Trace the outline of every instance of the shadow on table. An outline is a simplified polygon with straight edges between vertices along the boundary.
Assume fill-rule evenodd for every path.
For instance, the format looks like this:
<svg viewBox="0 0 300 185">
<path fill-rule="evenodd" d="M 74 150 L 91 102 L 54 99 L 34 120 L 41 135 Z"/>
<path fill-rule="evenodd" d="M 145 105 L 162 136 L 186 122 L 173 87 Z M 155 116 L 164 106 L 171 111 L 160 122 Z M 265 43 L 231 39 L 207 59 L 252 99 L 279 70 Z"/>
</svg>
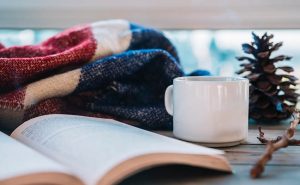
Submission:
<svg viewBox="0 0 300 185">
<path fill-rule="evenodd" d="M 215 185 L 278 185 L 299 185 L 300 179 L 300 171 L 299 165 L 289 166 L 272 165 L 266 167 L 266 171 L 261 178 L 257 179 L 252 179 L 249 174 L 249 170 L 251 169 L 252 165 L 232 165 L 235 173 L 231 174 L 206 169 L 202 169 L 194 167 L 179 165 L 168 165 L 166 166 L 157 167 L 147 170 L 143 171 L 132 176 L 122 181 L 119 185 L 206 185 L 210 184 Z"/>
<path fill-rule="evenodd" d="M 194 184 L 199 184 L 205 181 L 206 185 L 209 179 L 214 179 L 219 177 L 230 176 L 230 174 L 222 172 L 194 167 L 182 165 L 167 165 L 165 166 L 155 167 L 138 173 L 122 181 L 119 185 L 136 185 L 140 184 L 144 185 L 153 184 L 157 185 L 162 184 L 166 185 L 167 184 L 173 185 Z"/>
</svg>

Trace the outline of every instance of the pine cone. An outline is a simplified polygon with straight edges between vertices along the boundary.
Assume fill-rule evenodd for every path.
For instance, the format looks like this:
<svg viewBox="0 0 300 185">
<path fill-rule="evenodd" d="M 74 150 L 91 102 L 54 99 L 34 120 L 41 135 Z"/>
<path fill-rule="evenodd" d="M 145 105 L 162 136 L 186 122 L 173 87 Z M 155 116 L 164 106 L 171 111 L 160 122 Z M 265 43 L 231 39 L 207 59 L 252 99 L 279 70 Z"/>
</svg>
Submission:
<svg viewBox="0 0 300 185">
<path fill-rule="evenodd" d="M 266 121 L 281 120 L 290 117 L 296 105 L 299 94 L 296 93 L 296 82 L 298 79 L 294 76 L 290 75 L 289 73 L 293 72 L 293 68 L 288 66 L 276 66 L 275 63 L 282 61 L 292 59 L 289 56 L 281 55 L 271 58 L 271 54 L 282 46 L 282 42 L 274 44 L 270 40 L 274 36 L 266 33 L 260 38 L 254 33 L 252 33 L 254 41 L 250 44 L 242 44 L 242 48 L 245 53 L 253 55 L 253 58 L 244 56 L 235 58 L 240 61 L 248 61 L 239 65 L 243 68 L 235 73 L 237 73 L 250 80 L 250 90 L 249 113 L 249 117 L 255 120 Z"/>
</svg>

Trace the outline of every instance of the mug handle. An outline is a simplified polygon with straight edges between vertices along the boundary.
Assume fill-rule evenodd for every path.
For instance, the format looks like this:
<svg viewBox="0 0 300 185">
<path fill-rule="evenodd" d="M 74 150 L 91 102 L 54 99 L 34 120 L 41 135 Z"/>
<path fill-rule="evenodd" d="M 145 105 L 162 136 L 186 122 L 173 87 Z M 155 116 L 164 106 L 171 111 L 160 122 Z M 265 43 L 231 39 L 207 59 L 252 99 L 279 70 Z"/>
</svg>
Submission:
<svg viewBox="0 0 300 185">
<path fill-rule="evenodd" d="M 169 113 L 167 114 L 173 115 L 173 85 L 169 85 L 171 86 L 168 86 L 165 92 L 165 96 L 164 99 L 166 111 Z"/>
</svg>

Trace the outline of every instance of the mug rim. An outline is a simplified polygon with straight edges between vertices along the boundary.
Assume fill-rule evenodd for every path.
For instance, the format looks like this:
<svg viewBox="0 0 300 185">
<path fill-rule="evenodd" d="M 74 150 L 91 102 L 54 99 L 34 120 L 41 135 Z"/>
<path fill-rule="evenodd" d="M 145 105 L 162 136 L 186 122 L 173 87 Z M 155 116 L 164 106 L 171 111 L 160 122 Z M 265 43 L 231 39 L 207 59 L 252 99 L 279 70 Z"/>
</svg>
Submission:
<svg viewBox="0 0 300 185">
<path fill-rule="evenodd" d="M 250 81 L 246 78 L 241 77 L 225 76 L 185 76 L 183 77 L 178 77 L 173 80 L 175 82 L 188 82 L 201 83 L 205 82 L 206 84 L 207 82 L 214 83 L 229 83 L 242 82 L 246 82 Z"/>
</svg>

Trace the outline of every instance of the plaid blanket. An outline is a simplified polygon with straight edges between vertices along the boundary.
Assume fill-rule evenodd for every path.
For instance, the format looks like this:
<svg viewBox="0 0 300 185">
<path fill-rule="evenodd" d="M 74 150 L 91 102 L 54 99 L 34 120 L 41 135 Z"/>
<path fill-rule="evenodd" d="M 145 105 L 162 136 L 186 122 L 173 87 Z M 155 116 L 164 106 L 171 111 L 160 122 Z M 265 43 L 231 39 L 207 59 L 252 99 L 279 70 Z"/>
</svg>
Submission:
<svg viewBox="0 0 300 185">
<path fill-rule="evenodd" d="M 118 119 L 141 127 L 156 128 L 170 128 L 172 124 L 171 118 L 164 109 L 163 100 L 165 88 L 172 83 L 173 78 L 183 75 L 175 48 L 165 36 L 159 31 L 134 24 L 124 20 L 111 20 L 76 26 L 61 32 L 38 45 L 18 46 L 6 48 L 0 43 L 0 128 L 12 130 L 26 120 L 42 115 L 55 113 L 76 114 Z"/>
</svg>

